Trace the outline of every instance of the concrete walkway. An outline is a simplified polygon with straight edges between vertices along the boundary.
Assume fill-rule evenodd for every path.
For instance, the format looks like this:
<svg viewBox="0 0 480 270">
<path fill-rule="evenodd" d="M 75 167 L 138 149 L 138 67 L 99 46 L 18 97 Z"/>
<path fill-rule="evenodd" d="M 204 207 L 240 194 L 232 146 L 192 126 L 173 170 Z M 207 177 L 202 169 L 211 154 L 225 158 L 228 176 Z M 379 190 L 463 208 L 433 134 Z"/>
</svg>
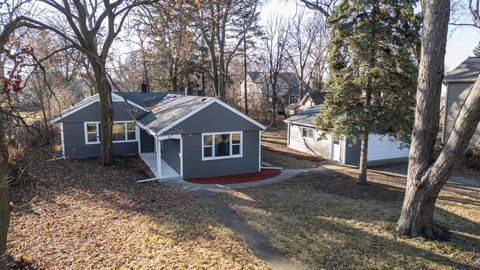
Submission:
<svg viewBox="0 0 480 270">
<path fill-rule="evenodd" d="M 226 203 L 220 198 L 216 196 L 216 192 L 207 190 L 198 190 L 193 192 L 197 194 L 206 202 L 207 206 L 214 211 L 216 215 L 222 223 L 232 230 L 238 237 L 242 239 L 257 257 L 265 262 L 271 269 L 277 270 L 289 270 L 304 269 L 304 267 L 299 263 L 294 262 L 290 260 L 279 250 L 272 245 L 266 238 L 245 222 L 243 218 L 241 217 Z"/>
<path fill-rule="evenodd" d="M 231 189 L 239 189 L 267 185 L 282 182 L 302 173 L 315 172 L 319 172 L 325 170 L 322 168 L 313 168 L 309 169 L 285 169 L 281 171 L 280 175 L 269 179 L 259 181 L 237 184 L 216 185 L 212 184 L 197 184 L 188 182 L 179 177 L 166 179 L 157 180 L 166 185 L 191 191 L 200 196 L 205 201 L 206 205 L 214 211 L 219 220 L 233 231 L 239 237 L 243 240 L 256 256 L 265 262 L 271 269 L 277 270 L 288 270 L 305 269 L 300 263 L 294 262 L 290 260 L 280 251 L 276 248 L 262 235 L 244 221 L 230 206 L 217 196 L 215 196 L 218 192 Z"/>
</svg>

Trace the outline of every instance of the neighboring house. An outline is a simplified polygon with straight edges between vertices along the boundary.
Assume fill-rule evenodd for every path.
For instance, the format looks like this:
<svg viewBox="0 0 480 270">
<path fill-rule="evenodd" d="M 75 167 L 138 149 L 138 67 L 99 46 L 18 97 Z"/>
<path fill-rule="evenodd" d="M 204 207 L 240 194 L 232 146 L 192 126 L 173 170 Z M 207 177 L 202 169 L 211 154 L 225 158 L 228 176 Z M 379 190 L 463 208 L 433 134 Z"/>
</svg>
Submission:
<svg viewBox="0 0 480 270">
<path fill-rule="evenodd" d="M 269 83 L 268 74 L 263 72 L 247 72 L 247 81 L 242 81 L 240 88 L 240 95 L 242 98 L 242 104 L 243 106 L 244 88 L 245 82 L 247 85 L 247 95 L 249 100 L 254 101 L 258 101 L 262 99 L 266 99 L 271 100 L 273 92 Z M 282 104 L 285 107 L 291 104 L 297 104 L 300 100 L 300 84 L 294 72 L 282 72 L 279 76 L 277 91 L 277 96 Z M 309 86 L 305 84 L 304 87 L 307 91 L 311 91 Z"/>
<path fill-rule="evenodd" d="M 112 92 L 114 117 L 113 132 L 113 153 L 117 155 L 132 154 L 139 154 L 158 178 L 182 177 L 187 178 L 219 176 L 260 171 L 261 154 L 260 150 L 261 134 L 265 127 L 216 98 L 160 93 L 126 93 Z M 100 151 L 100 124 L 101 112 L 98 94 L 81 101 L 51 121 L 60 125 L 63 158 L 84 158 L 98 156 Z"/>
<path fill-rule="evenodd" d="M 445 110 L 442 134 L 442 144 L 447 141 L 456 119 L 464 103 L 467 96 L 480 73 L 480 57 L 469 57 L 457 67 L 453 70 L 447 73 L 443 82 L 446 86 L 445 101 Z M 478 148 L 480 144 L 480 125 L 477 129 L 470 142 L 470 147 L 474 148 Z"/>
<path fill-rule="evenodd" d="M 313 106 L 320 105 L 324 103 L 326 93 L 324 92 L 317 91 L 313 91 L 306 94 L 299 103 L 299 110 L 303 111 Z"/>
<path fill-rule="evenodd" d="M 354 141 L 352 138 L 346 138 L 345 136 L 335 137 L 332 134 L 316 130 L 315 119 L 322 108 L 322 104 L 317 104 L 285 120 L 288 126 L 287 141 L 287 146 L 293 149 L 315 155 L 338 162 L 342 164 L 355 165 L 359 165 L 360 155 L 360 144 L 359 140 Z M 370 134 L 367 158 L 368 160 L 367 165 L 375 165 L 403 161 L 407 161 L 409 149 L 407 144 L 397 140 L 393 137 L 388 135 L 384 136 L 374 134 Z"/>
</svg>

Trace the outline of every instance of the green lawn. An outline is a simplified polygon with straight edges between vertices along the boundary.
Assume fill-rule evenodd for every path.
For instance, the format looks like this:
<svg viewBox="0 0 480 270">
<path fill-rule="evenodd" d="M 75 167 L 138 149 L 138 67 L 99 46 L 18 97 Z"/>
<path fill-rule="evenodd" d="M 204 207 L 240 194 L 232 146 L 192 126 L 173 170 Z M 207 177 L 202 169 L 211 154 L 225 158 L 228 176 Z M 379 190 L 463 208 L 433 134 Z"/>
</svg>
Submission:
<svg viewBox="0 0 480 270">
<path fill-rule="evenodd" d="M 225 201 L 243 217 L 250 225 L 263 234 L 277 247 L 289 257 L 300 261 L 311 269 L 471 269 L 480 268 L 480 194 L 463 189 L 456 189 L 442 192 L 437 205 L 436 218 L 442 224 L 452 229 L 454 238 L 449 242 L 426 241 L 420 238 L 414 239 L 399 239 L 394 234 L 394 228 L 400 212 L 403 196 L 403 179 L 398 179 L 372 173 L 369 176 L 372 183 L 366 187 L 357 185 L 350 176 L 356 173 L 346 169 L 342 172 L 331 171 L 320 173 L 300 175 L 284 183 L 242 190 L 222 195 Z"/>
</svg>

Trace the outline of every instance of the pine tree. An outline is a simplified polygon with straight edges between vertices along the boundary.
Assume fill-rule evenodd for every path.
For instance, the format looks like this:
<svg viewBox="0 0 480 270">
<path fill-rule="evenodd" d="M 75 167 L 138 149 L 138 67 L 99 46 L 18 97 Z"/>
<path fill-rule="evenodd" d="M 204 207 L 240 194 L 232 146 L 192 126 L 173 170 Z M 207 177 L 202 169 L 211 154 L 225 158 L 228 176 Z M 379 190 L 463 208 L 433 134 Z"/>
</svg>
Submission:
<svg viewBox="0 0 480 270">
<path fill-rule="evenodd" d="M 329 77 L 326 88 L 332 92 L 327 97 L 322 111 L 317 118 L 317 125 L 319 129 L 331 132 L 335 135 L 353 138 L 355 143 L 361 143 L 361 153 L 359 169 L 359 184 L 365 184 L 367 179 L 366 172 L 366 166 L 368 150 L 368 137 L 369 133 L 384 134 L 392 134 L 397 138 L 406 139 L 410 134 L 414 117 L 413 110 L 415 102 L 414 95 L 416 80 L 416 47 L 411 44 L 418 44 L 419 36 L 419 24 L 413 10 L 413 1 L 405 0 L 343 0 L 334 10 L 329 20 L 330 34 L 331 38 L 328 49 Z"/>
</svg>

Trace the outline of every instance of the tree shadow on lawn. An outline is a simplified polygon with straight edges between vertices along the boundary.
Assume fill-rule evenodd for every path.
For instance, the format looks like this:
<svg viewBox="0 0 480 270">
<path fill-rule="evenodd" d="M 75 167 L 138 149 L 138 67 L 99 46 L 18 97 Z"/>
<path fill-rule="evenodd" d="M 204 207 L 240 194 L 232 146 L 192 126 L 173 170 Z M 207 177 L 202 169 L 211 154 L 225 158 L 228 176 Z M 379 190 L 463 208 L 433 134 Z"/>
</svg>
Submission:
<svg viewBox="0 0 480 270">
<path fill-rule="evenodd" d="M 445 226 L 460 233 L 450 242 L 426 242 L 420 239 L 398 239 L 394 234 L 395 225 L 400 213 L 404 192 L 403 188 L 378 181 L 372 181 L 366 186 L 357 185 L 353 177 L 338 172 L 326 171 L 327 172 L 300 175 L 278 185 L 238 191 L 253 199 L 249 201 L 231 197 L 226 197 L 234 209 L 240 212 L 262 232 L 268 235 L 273 243 L 281 248 L 288 256 L 295 257 L 309 264 L 330 268 L 356 265 L 360 267 L 377 267 L 398 266 L 408 268 L 420 267 L 409 259 L 417 258 L 424 267 L 431 268 L 434 263 L 468 269 L 473 267 L 464 261 L 463 254 L 472 254 L 480 245 L 479 240 L 467 237 L 461 233 L 471 234 L 480 237 L 480 224 L 441 208 L 436 207 L 436 220 Z M 454 254 L 458 252 L 463 253 L 459 256 Z M 465 245 L 465 241 L 473 245 Z M 470 203 L 467 199 L 464 203 Z"/>
<path fill-rule="evenodd" d="M 70 160 L 65 161 L 43 162 L 35 167 L 35 176 L 25 188 L 13 187 L 12 198 L 16 211 L 25 214 L 37 214 L 30 203 L 32 199 L 36 200 L 40 198 L 56 209 L 69 210 L 69 203 L 60 200 L 93 200 L 101 202 L 102 206 L 117 211 L 141 214 L 151 217 L 158 224 L 176 227 L 175 232 L 182 236 L 186 234 L 190 237 L 196 237 L 188 230 L 201 227 L 206 229 L 197 237 L 213 237 L 208 234 L 211 220 L 203 218 L 201 213 L 196 214 L 192 207 L 204 212 L 209 211 L 198 197 L 190 192 L 162 185 L 156 181 L 136 183 L 137 180 L 149 178 L 141 168 L 140 159 L 133 156 L 116 157 L 112 166 L 101 166 L 98 159 Z"/>
</svg>

